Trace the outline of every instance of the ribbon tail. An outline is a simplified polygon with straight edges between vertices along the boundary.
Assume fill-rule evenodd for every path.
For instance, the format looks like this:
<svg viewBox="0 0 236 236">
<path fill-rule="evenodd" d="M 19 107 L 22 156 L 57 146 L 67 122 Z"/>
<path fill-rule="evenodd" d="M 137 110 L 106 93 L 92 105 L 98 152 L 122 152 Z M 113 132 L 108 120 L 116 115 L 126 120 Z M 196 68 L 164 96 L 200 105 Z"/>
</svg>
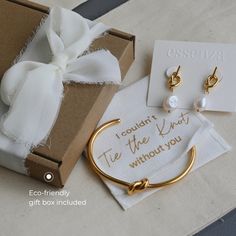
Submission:
<svg viewBox="0 0 236 236">
<path fill-rule="evenodd" d="M 9 111 L 2 117 L 0 125 L 1 130 L 4 134 L 13 139 L 17 142 L 24 143 L 32 147 L 36 146 L 45 139 L 50 132 L 53 124 L 54 124 L 59 112 L 63 91 L 62 79 L 60 79 L 60 73 L 57 73 L 54 66 L 50 65 L 44 65 L 27 73 L 25 82 L 18 90 L 12 101 Z"/>
<path fill-rule="evenodd" d="M 118 61 L 116 57 L 112 55 L 109 51 L 103 50 L 98 51 L 94 52 L 84 56 L 80 57 L 73 62 L 69 64 L 67 68 L 67 72 L 64 76 L 64 82 L 69 82 L 71 81 L 79 83 L 94 84 L 101 84 L 105 83 L 116 84 L 121 84 L 121 73 Z"/>
</svg>

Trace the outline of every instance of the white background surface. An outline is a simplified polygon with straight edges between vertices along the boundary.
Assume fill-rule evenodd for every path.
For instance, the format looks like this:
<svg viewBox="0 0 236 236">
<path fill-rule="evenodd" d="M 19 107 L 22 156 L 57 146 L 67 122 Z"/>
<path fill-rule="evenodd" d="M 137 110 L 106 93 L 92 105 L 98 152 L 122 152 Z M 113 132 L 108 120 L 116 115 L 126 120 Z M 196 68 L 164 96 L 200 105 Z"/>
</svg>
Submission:
<svg viewBox="0 0 236 236">
<path fill-rule="evenodd" d="M 234 148 L 230 153 L 219 158 L 200 169 L 181 182 L 169 188 L 164 189 L 154 194 L 136 206 L 125 212 L 117 204 L 101 181 L 92 173 L 84 159 L 79 161 L 71 175 L 65 188 L 71 192 L 71 198 L 80 200 L 87 199 L 87 207 L 41 207 L 29 208 L 28 203 L 28 189 L 39 190 L 44 190 L 46 186 L 38 181 L 14 173 L 0 167 L 0 211 L 2 216 L 0 220 L 0 236 L 31 235 L 55 235 L 60 236 L 89 235 L 160 235 L 181 236 L 191 234 L 195 231 L 207 225 L 214 220 L 236 206 L 236 153 L 235 149 L 236 143 L 236 116 L 231 114 L 206 113 L 207 117 L 215 123 L 216 129 Z M 179 1 L 169 0 L 165 1 L 157 0 L 133 0 L 116 9 L 101 18 L 103 22 L 126 31 L 136 34 L 137 38 L 137 57 L 125 81 L 124 86 L 150 73 L 153 46 L 155 39 L 163 39 L 232 43 L 236 43 L 236 32 L 235 28 L 236 22 L 236 2 L 232 0 L 204 0 L 197 1 L 183 0 Z"/>
</svg>

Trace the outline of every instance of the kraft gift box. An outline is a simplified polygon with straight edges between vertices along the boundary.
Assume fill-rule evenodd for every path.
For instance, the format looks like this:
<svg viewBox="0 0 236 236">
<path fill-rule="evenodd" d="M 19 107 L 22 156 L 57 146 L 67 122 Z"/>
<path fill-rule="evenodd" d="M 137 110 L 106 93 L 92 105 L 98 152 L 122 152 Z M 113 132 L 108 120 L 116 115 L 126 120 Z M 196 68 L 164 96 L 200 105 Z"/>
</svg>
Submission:
<svg viewBox="0 0 236 236">
<path fill-rule="evenodd" d="M 84 149 L 90 136 L 118 88 L 118 85 L 89 85 L 70 83 L 72 84 L 64 84 L 65 92 L 59 115 L 55 124 L 45 145 L 35 148 L 27 157 L 25 163 L 29 176 L 37 179 L 41 181 L 46 182 L 44 177 L 46 172 L 51 172 L 54 177 L 50 184 L 59 187 L 63 187 L 72 170 Z M 12 64 L 14 60 L 25 46 L 28 39 L 32 37 L 34 32 L 48 12 L 47 8 L 27 1 L 11 0 L 2 0 L 0 3 L 0 75 L 1 79 L 3 74 Z M 122 77 L 123 79 L 134 59 L 134 52 L 135 36 L 113 29 L 103 36 L 97 39 L 92 43 L 90 51 L 102 48 L 108 49 L 119 61 Z"/>
</svg>

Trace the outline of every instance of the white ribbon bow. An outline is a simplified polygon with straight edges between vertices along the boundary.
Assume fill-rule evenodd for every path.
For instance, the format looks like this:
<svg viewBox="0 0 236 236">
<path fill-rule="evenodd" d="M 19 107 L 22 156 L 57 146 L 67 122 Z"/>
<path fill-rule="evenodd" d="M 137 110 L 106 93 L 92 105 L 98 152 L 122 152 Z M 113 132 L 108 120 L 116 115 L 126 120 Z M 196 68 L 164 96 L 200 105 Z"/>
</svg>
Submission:
<svg viewBox="0 0 236 236">
<path fill-rule="evenodd" d="M 121 81 L 121 75 L 118 61 L 109 51 L 101 50 L 82 56 L 82 55 L 94 39 L 107 30 L 107 27 L 100 23 L 94 25 L 90 22 L 78 14 L 62 8 L 53 8 L 50 13 L 47 23 L 46 29 L 48 41 L 53 55 L 51 63 L 47 64 L 31 61 L 25 61 L 17 63 L 8 70 L 3 77 L 1 84 L 1 97 L 4 103 L 9 106 L 9 111 L 2 116 L 0 128 L 3 133 L 10 138 L 18 142 L 27 144 L 31 147 L 36 146 L 44 140 L 49 134 L 57 118 L 63 95 L 63 82 L 73 82 L 90 84 L 103 83 L 110 83 L 119 84 Z"/>
</svg>

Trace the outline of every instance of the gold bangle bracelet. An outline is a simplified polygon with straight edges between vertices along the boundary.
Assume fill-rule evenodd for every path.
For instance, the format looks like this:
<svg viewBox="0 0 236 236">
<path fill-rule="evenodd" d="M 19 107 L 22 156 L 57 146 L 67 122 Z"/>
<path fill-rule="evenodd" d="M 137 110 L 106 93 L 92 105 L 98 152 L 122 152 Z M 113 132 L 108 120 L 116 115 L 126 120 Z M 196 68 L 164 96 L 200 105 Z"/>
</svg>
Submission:
<svg viewBox="0 0 236 236">
<path fill-rule="evenodd" d="M 190 149 L 189 154 L 189 160 L 186 167 L 180 174 L 175 177 L 165 181 L 157 183 L 149 183 L 149 180 L 146 178 L 130 183 L 113 177 L 107 174 L 100 169 L 96 163 L 93 157 L 93 146 L 96 139 L 98 135 L 106 129 L 112 126 L 120 123 L 120 119 L 116 119 L 105 123 L 96 129 L 92 135 L 88 143 L 87 150 L 87 156 L 92 168 L 99 176 L 109 180 L 115 183 L 127 188 L 127 192 L 130 196 L 136 192 L 146 190 L 144 189 L 149 189 L 158 188 L 173 184 L 184 178 L 190 171 L 194 163 L 196 155 L 196 146 L 194 146 Z"/>
</svg>

